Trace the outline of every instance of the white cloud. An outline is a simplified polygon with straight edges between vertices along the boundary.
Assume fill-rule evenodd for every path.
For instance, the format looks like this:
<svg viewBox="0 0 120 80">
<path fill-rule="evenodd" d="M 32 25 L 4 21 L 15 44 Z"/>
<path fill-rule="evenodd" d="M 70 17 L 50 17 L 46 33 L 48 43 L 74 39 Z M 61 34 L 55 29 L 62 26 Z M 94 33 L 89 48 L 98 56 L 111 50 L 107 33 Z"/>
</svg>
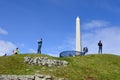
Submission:
<svg viewBox="0 0 120 80">
<path fill-rule="evenodd" d="M 0 29 L 0 34 L 7 35 L 9 33 L 7 31 L 1 28 Z"/>
<path fill-rule="evenodd" d="M 5 53 L 8 54 L 12 54 L 12 51 L 16 48 L 16 44 L 15 46 L 12 42 L 0 40 L 0 56 L 4 55 Z"/>
<path fill-rule="evenodd" d="M 98 27 L 99 28 L 93 29 L 92 28 L 93 32 L 90 32 L 88 28 L 87 33 L 85 31 L 82 36 L 83 38 L 82 42 L 84 43 L 81 45 L 86 46 L 88 46 L 89 50 L 89 53 L 98 53 L 98 45 L 97 44 L 99 40 L 102 40 L 103 44 L 103 53 L 109 53 L 113 54 L 120 55 L 120 51 L 119 46 L 120 48 L 120 41 L 119 43 L 120 39 L 120 27 L 118 26 L 111 26 L 113 25 L 110 26 L 109 24 L 104 26 L 107 26 L 105 28 L 101 27 L 103 25 L 104 23 L 105 22 L 101 23 L 98 25 L 102 25 Z M 94 28 L 96 25 L 93 25 Z M 89 23 L 89 24 L 93 24 L 91 23 L 93 22 Z M 86 24 L 88 24 L 87 22 Z"/>
<path fill-rule="evenodd" d="M 107 28 L 102 30 L 100 34 L 99 32 L 98 34 L 101 39 L 103 39 L 104 43 L 105 52 L 109 53 L 113 53 L 118 54 L 120 55 L 120 48 L 119 50 L 120 45 L 119 40 L 120 42 L 120 28 L 118 27 L 110 27 L 112 28 Z"/>
<path fill-rule="evenodd" d="M 98 28 L 105 27 L 110 24 L 108 23 L 110 22 L 99 20 L 92 20 L 92 21 L 84 24 L 81 26 L 85 29 L 89 29 Z"/>
</svg>

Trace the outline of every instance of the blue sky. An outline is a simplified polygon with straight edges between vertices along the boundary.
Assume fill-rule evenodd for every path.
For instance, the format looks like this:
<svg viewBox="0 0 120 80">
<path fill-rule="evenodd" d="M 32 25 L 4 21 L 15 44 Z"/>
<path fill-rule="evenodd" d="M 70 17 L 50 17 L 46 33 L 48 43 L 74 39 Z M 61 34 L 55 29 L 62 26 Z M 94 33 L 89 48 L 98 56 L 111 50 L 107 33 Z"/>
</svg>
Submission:
<svg viewBox="0 0 120 80">
<path fill-rule="evenodd" d="M 37 47 L 37 41 L 41 38 L 43 39 L 42 52 L 44 54 L 46 54 L 54 56 L 59 56 L 59 53 L 63 51 L 70 50 L 75 50 L 75 35 L 76 17 L 79 16 L 81 21 L 82 46 L 84 47 L 87 46 L 89 50 L 88 54 L 94 54 L 98 53 L 98 48 L 97 44 L 99 40 L 102 40 L 103 44 L 103 52 L 105 53 L 109 53 L 117 55 L 120 55 L 120 21 L 120 1 L 118 0 L 0 0 L 0 55 L 2 55 L 6 53 L 11 56 L 13 50 L 17 47 L 19 48 L 20 53 L 36 53 Z"/>
</svg>

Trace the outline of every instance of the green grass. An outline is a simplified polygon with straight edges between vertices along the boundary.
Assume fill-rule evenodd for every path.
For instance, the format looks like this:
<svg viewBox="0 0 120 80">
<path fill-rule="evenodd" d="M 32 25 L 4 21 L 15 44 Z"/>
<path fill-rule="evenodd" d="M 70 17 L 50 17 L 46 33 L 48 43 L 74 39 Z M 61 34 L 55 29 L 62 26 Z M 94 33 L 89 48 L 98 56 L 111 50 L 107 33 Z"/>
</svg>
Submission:
<svg viewBox="0 0 120 80">
<path fill-rule="evenodd" d="M 109 54 L 104 54 L 100 55 L 98 54 L 94 54 L 83 56 L 72 57 L 60 58 L 50 56 L 46 55 L 34 54 L 18 54 L 20 55 L 6 56 L 0 57 L 0 74 L 11 74 L 22 75 L 35 74 L 36 72 L 40 74 L 50 75 L 58 77 L 66 78 L 70 80 L 86 80 L 87 77 L 93 77 L 94 79 L 95 80 L 120 80 L 120 56 L 113 55 Z M 66 66 L 58 67 L 52 67 L 38 66 L 32 66 L 25 63 L 24 64 L 24 59 L 22 59 L 26 56 L 32 56 L 30 57 L 40 56 L 46 56 L 51 59 L 54 59 L 65 60 L 69 62 L 69 65 L 65 67 Z"/>
</svg>

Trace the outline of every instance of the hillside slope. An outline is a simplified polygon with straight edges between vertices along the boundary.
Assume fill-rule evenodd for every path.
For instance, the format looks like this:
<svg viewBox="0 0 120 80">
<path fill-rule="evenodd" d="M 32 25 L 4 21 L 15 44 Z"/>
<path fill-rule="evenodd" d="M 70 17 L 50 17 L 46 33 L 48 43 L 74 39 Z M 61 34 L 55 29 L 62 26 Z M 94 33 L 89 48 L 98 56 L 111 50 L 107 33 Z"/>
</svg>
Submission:
<svg viewBox="0 0 120 80">
<path fill-rule="evenodd" d="M 98 55 L 100 54 L 94 54 L 83 56 L 70 57 L 62 58 L 52 57 L 47 55 L 33 54 L 21 54 L 17 55 L 9 56 L 4 56 L 0 57 L 0 74 L 11 74 L 22 75 L 35 74 L 36 72 L 40 74 L 46 74 L 58 77 L 62 77 L 66 78 L 70 80 L 86 80 L 86 78 L 91 77 L 95 80 L 120 80 L 120 56 L 119 56 L 108 54 Z M 35 57 L 42 56 L 46 56 L 51 59 L 64 60 L 68 61 L 69 63 L 69 65 L 67 66 L 58 67 L 54 67 L 36 66 L 32 66 L 25 63 L 24 62 L 24 57 L 26 56 Z"/>
</svg>

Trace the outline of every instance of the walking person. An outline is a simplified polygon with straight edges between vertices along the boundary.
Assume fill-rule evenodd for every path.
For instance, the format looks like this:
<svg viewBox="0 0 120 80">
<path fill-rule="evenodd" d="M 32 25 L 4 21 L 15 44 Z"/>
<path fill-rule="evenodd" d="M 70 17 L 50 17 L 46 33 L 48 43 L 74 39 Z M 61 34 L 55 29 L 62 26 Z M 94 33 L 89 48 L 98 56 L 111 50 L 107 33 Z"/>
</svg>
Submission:
<svg viewBox="0 0 120 80">
<path fill-rule="evenodd" d="M 98 51 L 99 54 L 102 54 L 102 49 L 103 43 L 102 45 L 101 39 L 98 43 L 99 50 Z"/>
<path fill-rule="evenodd" d="M 38 53 L 42 54 L 41 53 L 42 42 L 42 37 L 39 41 L 38 39 L 38 46 L 37 53 Z"/>
</svg>

